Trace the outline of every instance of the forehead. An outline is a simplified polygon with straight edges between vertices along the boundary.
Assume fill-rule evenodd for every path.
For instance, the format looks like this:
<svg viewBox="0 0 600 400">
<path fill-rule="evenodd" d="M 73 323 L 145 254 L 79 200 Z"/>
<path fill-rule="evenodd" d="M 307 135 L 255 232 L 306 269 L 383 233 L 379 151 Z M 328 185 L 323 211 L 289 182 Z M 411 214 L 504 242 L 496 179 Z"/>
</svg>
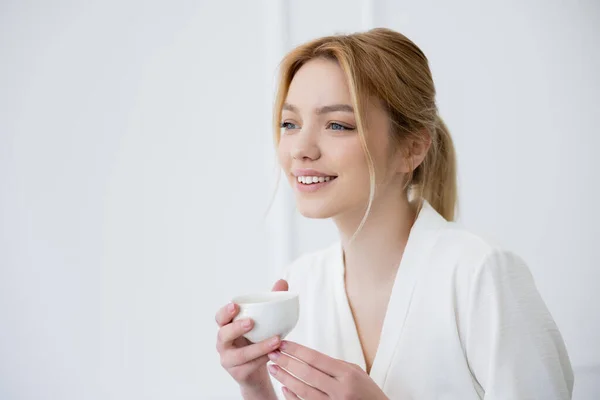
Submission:
<svg viewBox="0 0 600 400">
<path fill-rule="evenodd" d="M 289 103 L 294 104 L 300 108 L 310 107 L 311 108 L 336 103 L 351 104 L 351 97 L 345 74 L 337 62 L 320 58 L 312 60 L 303 65 L 296 73 L 291 83 L 286 100 Z"/>
</svg>

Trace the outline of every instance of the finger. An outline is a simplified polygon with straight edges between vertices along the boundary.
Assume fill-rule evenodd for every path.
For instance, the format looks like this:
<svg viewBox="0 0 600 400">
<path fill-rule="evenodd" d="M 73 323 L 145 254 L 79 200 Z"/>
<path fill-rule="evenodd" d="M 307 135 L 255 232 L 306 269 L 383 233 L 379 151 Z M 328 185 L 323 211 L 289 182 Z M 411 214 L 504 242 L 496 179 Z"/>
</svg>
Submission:
<svg viewBox="0 0 600 400">
<path fill-rule="evenodd" d="M 268 354 L 269 359 L 288 372 L 313 387 L 325 393 L 331 393 L 333 387 L 337 382 L 330 376 L 325 374 L 313 366 L 306 364 L 278 351 L 275 351 Z"/>
<path fill-rule="evenodd" d="M 253 321 L 248 318 L 237 320 L 224 326 L 219 329 L 217 336 L 217 346 L 218 350 L 227 348 L 232 347 L 232 342 L 236 339 L 240 337 L 251 330 L 253 326 Z"/>
<path fill-rule="evenodd" d="M 283 352 L 317 369 L 330 376 L 335 377 L 339 376 L 343 374 L 342 364 L 337 360 L 319 352 L 291 341 L 282 341 L 281 345 L 279 349 Z"/>
<path fill-rule="evenodd" d="M 283 394 L 286 400 L 300 400 L 300 398 L 294 394 L 291 390 L 284 386 L 283 385 L 282 390 Z"/>
<path fill-rule="evenodd" d="M 219 309 L 215 317 L 215 320 L 218 326 L 221 327 L 225 325 L 230 323 L 239 310 L 238 306 L 234 303 L 230 303 L 225 306 Z"/>
<path fill-rule="evenodd" d="M 267 356 L 263 356 L 244 364 L 234 367 L 228 368 L 229 372 L 235 374 L 235 369 L 239 368 L 240 369 L 244 368 L 246 372 L 242 375 L 247 375 L 247 374 L 252 372 L 262 365 L 266 364 L 269 360 Z"/>
<path fill-rule="evenodd" d="M 266 364 L 269 360 L 267 355 L 260 357 L 253 360 L 246 364 L 247 365 L 251 368 L 249 369 L 254 369 L 260 366 Z"/>
<path fill-rule="evenodd" d="M 279 279 L 274 285 L 272 289 L 272 291 L 288 291 L 289 287 L 288 282 L 282 279 Z"/>
<path fill-rule="evenodd" d="M 326 394 L 296 378 L 283 369 L 276 365 L 269 365 L 268 368 L 270 374 L 276 379 L 290 390 L 298 397 L 305 399 L 316 400 L 324 400 L 328 398 Z"/>
<path fill-rule="evenodd" d="M 227 368 L 238 366 L 249 362 L 260 357 L 265 356 L 279 347 L 280 343 L 279 337 L 273 337 L 264 341 L 239 348 L 228 349 L 222 356 L 222 365 Z"/>
</svg>

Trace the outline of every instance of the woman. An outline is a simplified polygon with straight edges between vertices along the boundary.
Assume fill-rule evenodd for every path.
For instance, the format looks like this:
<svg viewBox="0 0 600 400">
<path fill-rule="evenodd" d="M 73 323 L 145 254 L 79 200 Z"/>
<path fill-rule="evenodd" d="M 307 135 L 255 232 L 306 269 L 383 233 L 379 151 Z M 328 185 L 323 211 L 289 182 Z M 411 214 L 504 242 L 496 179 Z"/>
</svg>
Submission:
<svg viewBox="0 0 600 400">
<path fill-rule="evenodd" d="M 275 108 L 276 140 L 280 164 L 293 187 L 299 211 L 308 218 L 332 218 L 338 228 L 340 241 L 322 251 L 302 256 L 288 268 L 285 279 L 278 282 L 273 289 L 300 292 L 300 322 L 284 342 L 276 338 L 252 345 L 240 336 L 252 328 L 252 321 L 231 322 L 238 309 L 232 304 L 220 309 L 216 318 L 219 328 L 217 345 L 223 365 L 239 384 L 244 399 L 272 399 L 282 395 L 287 399 L 512 399 L 571 399 L 573 376 L 563 339 L 536 288 L 528 268 L 520 258 L 452 224 L 457 201 L 455 156 L 451 137 L 437 111 L 434 85 L 426 56 L 405 36 L 387 29 L 375 29 L 364 33 L 326 37 L 299 46 L 284 57 Z"/>
</svg>

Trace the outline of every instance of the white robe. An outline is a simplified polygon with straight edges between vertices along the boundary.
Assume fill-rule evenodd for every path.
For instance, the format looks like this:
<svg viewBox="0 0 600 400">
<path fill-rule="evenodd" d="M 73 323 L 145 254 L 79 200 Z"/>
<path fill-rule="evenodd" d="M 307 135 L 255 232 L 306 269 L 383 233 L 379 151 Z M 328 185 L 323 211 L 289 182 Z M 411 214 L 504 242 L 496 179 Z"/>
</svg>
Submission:
<svg viewBox="0 0 600 400">
<path fill-rule="evenodd" d="M 558 329 L 537 290 L 528 267 L 516 256 L 489 244 L 480 238 L 443 219 L 426 201 L 411 231 L 395 280 L 385 317 L 378 347 L 370 373 L 371 377 L 390 399 L 407 400 L 437 400 L 441 399 L 472 400 L 571 399 L 574 379 L 567 351 Z M 356 364 L 365 370 L 365 362 L 356 327 L 346 295 L 341 243 L 337 242 L 327 249 L 300 257 L 288 268 L 284 278 L 289 282 L 290 290 L 300 293 L 300 317 L 297 325 L 287 338 L 335 358 Z M 273 379 L 277 395 L 282 398 L 281 385 Z"/>
</svg>

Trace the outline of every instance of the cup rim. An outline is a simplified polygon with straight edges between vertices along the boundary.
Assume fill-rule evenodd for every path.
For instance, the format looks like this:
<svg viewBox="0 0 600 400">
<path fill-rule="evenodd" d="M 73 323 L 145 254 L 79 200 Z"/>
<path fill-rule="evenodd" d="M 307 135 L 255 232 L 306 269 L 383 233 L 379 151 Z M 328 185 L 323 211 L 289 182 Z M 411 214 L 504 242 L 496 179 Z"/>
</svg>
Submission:
<svg viewBox="0 0 600 400">
<path fill-rule="evenodd" d="M 266 306 L 274 304 L 292 300 L 297 299 L 299 295 L 297 292 L 283 291 L 278 291 L 274 292 L 260 292 L 250 293 L 242 295 L 236 296 L 231 300 L 232 303 L 240 305 L 249 306 Z M 250 298 L 256 296 L 265 296 L 265 295 L 274 297 L 266 301 L 258 302 L 248 302 L 247 298 Z"/>
</svg>

